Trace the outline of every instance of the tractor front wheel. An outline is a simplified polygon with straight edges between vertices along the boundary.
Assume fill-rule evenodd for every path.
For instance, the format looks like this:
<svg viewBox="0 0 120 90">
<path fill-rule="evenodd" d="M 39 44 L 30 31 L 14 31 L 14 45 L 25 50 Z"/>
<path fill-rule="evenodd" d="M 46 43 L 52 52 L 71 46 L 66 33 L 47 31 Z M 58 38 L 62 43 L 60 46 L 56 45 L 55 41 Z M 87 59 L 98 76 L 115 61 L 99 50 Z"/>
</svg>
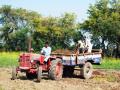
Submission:
<svg viewBox="0 0 120 90">
<path fill-rule="evenodd" d="M 12 70 L 12 78 L 10 79 L 14 80 L 17 79 L 17 74 L 16 67 L 13 67 Z"/>
<path fill-rule="evenodd" d="M 51 61 L 51 65 L 49 71 L 49 77 L 53 80 L 58 80 L 62 79 L 63 70 L 63 66 L 61 60 L 62 59 L 58 59 Z"/>
<path fill-rule="evenodd" d="M 37 82 L 40 82 L 42 77 L 42 66 L 39 66 L 37 69 Z"/>
</svg>

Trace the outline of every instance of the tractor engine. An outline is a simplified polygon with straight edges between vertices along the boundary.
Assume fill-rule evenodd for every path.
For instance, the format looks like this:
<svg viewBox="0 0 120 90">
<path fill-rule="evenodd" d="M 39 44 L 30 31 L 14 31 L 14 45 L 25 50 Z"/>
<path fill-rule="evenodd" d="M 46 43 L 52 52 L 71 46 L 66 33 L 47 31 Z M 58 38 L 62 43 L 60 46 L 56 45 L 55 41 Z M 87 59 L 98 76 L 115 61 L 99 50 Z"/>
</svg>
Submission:
<svg viewBox="0 0 120 90">
<path fill-rule="evenodd" d="M 19 63 L 20 69 L 25 69 L 23 70 L 27 69 L 26 70 L 33 68 L 36 68 L 38 64 L 45 62 L 44 61 L 44 56 L 39 54 L 28 53 L 24 53 L 20 55 L 19 59 Z"/>
</svg>

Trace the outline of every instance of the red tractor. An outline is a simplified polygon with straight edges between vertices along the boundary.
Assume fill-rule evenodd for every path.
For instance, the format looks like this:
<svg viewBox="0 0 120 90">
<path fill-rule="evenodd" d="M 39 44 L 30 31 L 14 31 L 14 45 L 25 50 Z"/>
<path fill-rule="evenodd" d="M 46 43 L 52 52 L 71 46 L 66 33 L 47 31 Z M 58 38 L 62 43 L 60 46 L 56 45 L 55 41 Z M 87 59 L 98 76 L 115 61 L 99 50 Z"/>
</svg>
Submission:
<svg viewBox="0 0 120 90">
<path fill-rule="evenodd" d="M 45 64 L 44 61 L 45 57 L 44 55 L 29 53 L 22 53 L 21 55 L 20 53 L 19 60 L 19 65 L 18 67 L 14 67 L 12 70 L 12 80 L 16 79 L 17 77 L 18 71 L 23 72 L 27 73 L 26 74 L 26 77 L 30 79 L 31 78 L 35 77 L 38 79 L 36 80 L 40 82 L 42 75 L 43 72 L 48 72 L 49 79 L 50 78 L 53 80 L 58 80 L 62 78 L 63 71 L 63 67 L 61 58 L 55 56 L 51 56 Z"/>
</svg>

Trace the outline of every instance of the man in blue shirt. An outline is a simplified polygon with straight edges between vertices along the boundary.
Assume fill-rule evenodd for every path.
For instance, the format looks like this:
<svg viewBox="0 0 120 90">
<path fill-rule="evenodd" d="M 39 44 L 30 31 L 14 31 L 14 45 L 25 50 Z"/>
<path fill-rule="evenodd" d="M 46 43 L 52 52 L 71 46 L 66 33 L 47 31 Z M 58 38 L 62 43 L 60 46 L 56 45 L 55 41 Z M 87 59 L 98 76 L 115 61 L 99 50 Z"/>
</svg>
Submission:
<svg viewBox="0 0 120 90">
<path fill-rule="evenodd" d="M 45 55 L 44 63 L 45 62 L 47 62 L 50 56 L 51 52 L 51 48 L 48 43 L 49 42 L 46 42 L 44 47 L 42 48 L 41 53 L 41 54 Z"/>
</svg>

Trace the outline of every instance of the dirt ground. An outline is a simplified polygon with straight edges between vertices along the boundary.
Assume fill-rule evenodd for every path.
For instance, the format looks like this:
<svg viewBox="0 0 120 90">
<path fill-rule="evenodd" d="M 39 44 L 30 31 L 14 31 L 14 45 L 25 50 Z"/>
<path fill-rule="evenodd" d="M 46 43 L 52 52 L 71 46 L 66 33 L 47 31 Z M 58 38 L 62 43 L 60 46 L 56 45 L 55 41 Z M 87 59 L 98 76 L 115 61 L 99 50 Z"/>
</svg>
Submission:
<svg viewBox="0 0 120 90">
<path fill-rule="evenodd" d="M 74 75 L 75 76 L 71 77 L 63 78 L 62 80 L 58 81 L 51 80 L 46 77 L 43 77 L 42 81 L 39 83 L 38 83 L 33 80 L 29 80 L 24 76 L 26 75 L 22 73 L 22 74 L 20 73 L 18 77 L 19 77 L 19 78 L 15 80 L 11 80 L 11 69 L 7 68 L 0 68 L 0 90 L 120 90 L 120 71 L 112 70 L 94 70 L 92 78 L 87 80 L 81 78 L 79 75 L 80 74 L 79 69 L 75 70 Z"/>
</svg>

